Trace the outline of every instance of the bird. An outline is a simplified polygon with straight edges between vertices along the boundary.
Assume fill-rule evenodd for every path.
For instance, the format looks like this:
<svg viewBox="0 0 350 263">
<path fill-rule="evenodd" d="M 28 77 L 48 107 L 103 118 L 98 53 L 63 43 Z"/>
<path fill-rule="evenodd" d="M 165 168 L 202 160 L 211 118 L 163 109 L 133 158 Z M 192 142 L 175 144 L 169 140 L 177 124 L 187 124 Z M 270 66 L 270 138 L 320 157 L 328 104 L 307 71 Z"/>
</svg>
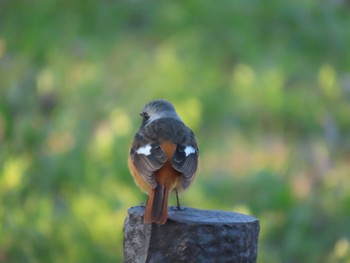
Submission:
<svg viewBox="0 0 350 263">
<path fill-rule="evenodd" d="M 177 113 L 174 107 L 169 101 L 162 99 L 157 99 L 146 104 L 140 114 L 142 118 L 142 123 L 135 135 L 131 144 L 128 159 L 128 166 L 136 184 L 142 191 L 149 195 L 145 207 L 144 218 L 144 222 L 148 224 L 154 223 L 162 225 L 167 222 L 168 214 L 168 199 L 170 193 L 175 192 L 177 200 L 177 207 L 181 210 L 177 193 L 189 188 L 196 176 L 198 168 L 199 150 L 195 136 L 192 130 L 186 126 Z"/>
</svg>

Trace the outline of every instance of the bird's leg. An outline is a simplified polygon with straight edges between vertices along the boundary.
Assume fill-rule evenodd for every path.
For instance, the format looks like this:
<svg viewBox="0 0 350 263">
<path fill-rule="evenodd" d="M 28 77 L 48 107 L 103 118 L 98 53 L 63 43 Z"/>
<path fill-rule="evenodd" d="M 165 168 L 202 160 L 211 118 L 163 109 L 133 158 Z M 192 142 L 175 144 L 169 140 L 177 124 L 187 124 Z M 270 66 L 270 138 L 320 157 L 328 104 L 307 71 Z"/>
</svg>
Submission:
<svg viewBox="0 0 350 263">
<path fill-rule="evenodd" d="M 178 192 L 176 188 L 175 189 L 176 196 L 177 202 L 177 209 L 180 210 L 181 210 L 180 204 L 179 201 Z"/>
</svg>

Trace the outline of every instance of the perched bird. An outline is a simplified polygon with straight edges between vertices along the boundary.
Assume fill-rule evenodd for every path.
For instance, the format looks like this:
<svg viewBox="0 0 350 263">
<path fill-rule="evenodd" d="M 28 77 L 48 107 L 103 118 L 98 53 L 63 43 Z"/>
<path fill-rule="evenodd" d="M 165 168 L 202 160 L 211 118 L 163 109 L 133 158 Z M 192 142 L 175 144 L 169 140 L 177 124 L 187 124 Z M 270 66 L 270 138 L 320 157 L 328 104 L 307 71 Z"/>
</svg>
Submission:
<svg viewBox="0 0 350 263">
<path fill-rule="evenodd" d="M 195 177 L 198 165 L 199 150 L 197 144 L 194 133 L 185 125 L 176 112 L 174 106 L 169 102 L 165 100 L 155 100 L 150 102 L 145 106 L 140 114 L 143 118 L 142 123 L 132 142 L 129 154 L 128 163 L 130 171 L 140 189 L 149 195 L 145 209 L 144 220 L 147 223 L 165 224 L 168 216 L 168 202 L 169 194 L 175 190 L 179 209 L 178 192 L 187 189 L 191 184 Z"/>
</svg>

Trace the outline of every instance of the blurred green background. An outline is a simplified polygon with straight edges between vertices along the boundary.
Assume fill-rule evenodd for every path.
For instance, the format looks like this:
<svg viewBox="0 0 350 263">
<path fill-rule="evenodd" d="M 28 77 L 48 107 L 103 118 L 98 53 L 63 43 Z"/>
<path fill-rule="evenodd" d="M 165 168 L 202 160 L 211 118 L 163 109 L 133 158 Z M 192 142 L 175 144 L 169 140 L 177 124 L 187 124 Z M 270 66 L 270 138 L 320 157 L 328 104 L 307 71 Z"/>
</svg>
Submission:
<svg viewBox="0 0 350 263">
<path fill-rule="evenodd" d="M 44 0 L 20 1 L 2 0 L 0 4 L 0 262 L 122 262 L 122 226 L 128 208 L 147 199 L 135 185 L 127 167 L 128 146 L 140 123 L 139 111 L 150 99 L 165 98 L 174 103 L 183 119 L 197 135 L 201 152 L 201 171 L 191 189 L 180 197 L 183 205 L 204 209 L 219 209 L 247 213 L 259 218 L 261 223 L 258 262 L 350 262 L 350 4 L 347 0 L 225 1 L 192 0 L 188 1 L 91 1 Z M 173 196 L 170 203 L 176 204 Z"/>
</svg>

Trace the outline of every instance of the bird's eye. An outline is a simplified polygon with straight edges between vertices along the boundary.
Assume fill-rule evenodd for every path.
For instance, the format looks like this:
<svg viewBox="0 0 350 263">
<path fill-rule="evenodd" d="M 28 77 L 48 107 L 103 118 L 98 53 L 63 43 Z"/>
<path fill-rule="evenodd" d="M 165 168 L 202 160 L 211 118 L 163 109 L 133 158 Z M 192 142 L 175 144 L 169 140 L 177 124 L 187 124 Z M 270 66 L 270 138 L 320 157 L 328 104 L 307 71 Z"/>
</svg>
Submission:
<svg viewBox="0 0 350 263">
<path fill-rule="evenodd" d="M 141 112 L 140 114 L 144 119 L 148 119 L 149 118 L 149 114 L 146 112 Z"/>
</svg>

